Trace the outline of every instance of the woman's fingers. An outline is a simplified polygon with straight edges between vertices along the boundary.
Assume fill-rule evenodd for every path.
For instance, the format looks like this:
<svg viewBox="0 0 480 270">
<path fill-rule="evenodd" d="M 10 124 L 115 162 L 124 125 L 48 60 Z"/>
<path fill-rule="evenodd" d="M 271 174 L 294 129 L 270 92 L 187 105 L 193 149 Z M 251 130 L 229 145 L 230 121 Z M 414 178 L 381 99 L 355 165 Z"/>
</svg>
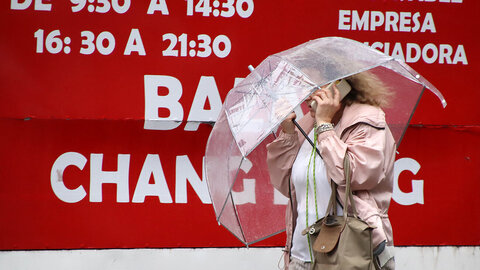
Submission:
<svg viewBox="0 0 480 270">
<path fill-rule="evenodd" d="M 319 95 L 322 100 L 328 99 L 329 98 L 327 92 L 324 90 L 323 90 L 319 92 Z"/>
<path fill-rule="evenodd" d="M 333 99 L 335 104 L 339 104 L 340 102 L 340 94 L 339 90 L 336 85 L 337 84 L 333 84 L 332 88 L 333 92 Z"/>
<path fill-rule="evenodd" d="M 318 104 L 315 112 L 315 116 L 317 123 L 327 122 L 331 122 L 335 114 L 338 110 L 340 106 L 339 105 L 339 100 L 338 95 L 339 97 L 338 89 L 332 93 L 330 89 L 322 89 L 318 94 L 312 97 Z"/>
<path fill-rule="evenodd" d="M 281 125 L 283 132 L 292 134 L 295 133 L 295 125 L 294 125 L 292 120 L 296 118 L 296 114 L 293 112 L 289 114 L 281 124 Z"/>
<path fill-rule="evenodd" d="M 291 121 L 291 120 L 296 119 L 296 115 L 295 112 L 293 112 L 289 114 L 286 118 L 287 121 L 287 119 Z"/>
<path fill-rule="evenodd" d="M 334 98 L 330 89 L 322 89 L 322 90 L 318 92 L 318 94 L 313 97 L 319 97 L 322 104 L 326 103 L 330 103 L 334 101 Z"/>
<path fill-rule="evenodd" d="M 315 100 L 317 103 L 317 107 L 318 105 L 319 104 L 323 104 L 323 99 L 319 96 L 321 95 L 317 95 L 312 97 L 314 101 Z"/>
</svg>

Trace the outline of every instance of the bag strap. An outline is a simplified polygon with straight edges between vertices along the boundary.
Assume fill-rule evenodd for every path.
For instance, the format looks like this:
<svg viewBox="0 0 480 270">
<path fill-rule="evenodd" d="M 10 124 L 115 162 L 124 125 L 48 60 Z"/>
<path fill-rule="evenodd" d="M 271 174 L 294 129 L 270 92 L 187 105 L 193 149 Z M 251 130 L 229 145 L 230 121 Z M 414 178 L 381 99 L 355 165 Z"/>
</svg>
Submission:
<svg viewBox="0 0 480 270">
<path fill-rule="evenodd" d="M 346 178 L 346 190 L 345 195 L 344 212 L 344 216 L 348 216 L 348 207 L 350 203 L 352 211 L 354 217 L 358 218 L 358 212 L 357 214 L 355 203 L 353 199 L 353 195 L 351 189 L 351 176 L 350 159 L 348 153 L 345 153 L 344 162 L 343 161 L 345 180 Z M 329 203 L 327 209 L 325 216 L 328 216 L 329 214 L 336 215 L 336 204 L 337 184 L 331 179 L 331 188 L 332 190 Z"/>
<path fill-rule="evenodd" d="M 355 218 L 358 218 L 355 203 L 353 199 L 353 195 L 351 189 L 351 178 L 350 165 L 350 161 L 348 153 L 345 153 L 344 162 L 344 173 L 346 180 L 346 188 L 345 199 L 344 212 L 344 216 L 348 216 L 348 210 L 349 202 L 350 200 L 350 205 L 352 209 L 353 214 Z"/>
<path fill-rule="evenodd" d="M 336 215 L 337 213 L 337 209 L 336 204 L 337 200 L 336 191 L 336 183 L 332 180 L 330 181 L 331 185 L 331 194 L 329 202 L 327 207 L 327 211 L 325 215 L 326 216 L 329 214 Z"/>
</svg>

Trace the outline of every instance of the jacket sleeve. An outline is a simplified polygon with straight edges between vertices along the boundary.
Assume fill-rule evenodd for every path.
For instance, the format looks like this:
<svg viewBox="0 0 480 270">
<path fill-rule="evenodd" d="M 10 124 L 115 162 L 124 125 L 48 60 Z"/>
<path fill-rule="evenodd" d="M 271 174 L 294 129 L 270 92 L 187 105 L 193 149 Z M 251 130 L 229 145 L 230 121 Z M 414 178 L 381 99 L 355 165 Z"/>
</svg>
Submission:
<svg viewBox="0 0 480 270">
<path fill-rule="evenodd" d="M 333 130 L 322 133 L 318 136 L 319 148 L 326 165 L 328 176 L 340 186 L 346 186 L 343 168 L 343 160 L 346 153 L 350 156 L 351 176 L 352 182 L 351 186 L 352 190 L 369 190 L 377 186 L 380 181 L 385 178 L 384 163 L 385 162 L 384 151 L 386 140 L 385 129 L 379 129 L 364 123 L 359 123 L 345 131 L 345 141 L 342 141 Z"/>
<path fill-rule="evenodd" d="M 267 145 L 267 163 L 271 182 L 273 186 L 285 196 L 289 198 L 289 180 L 291 173 L 291 169 L 295 160 L 299 145 L 298 134 L 288 134 L 281 132 L 279 136 L 274 141 Z"/>
</svg>

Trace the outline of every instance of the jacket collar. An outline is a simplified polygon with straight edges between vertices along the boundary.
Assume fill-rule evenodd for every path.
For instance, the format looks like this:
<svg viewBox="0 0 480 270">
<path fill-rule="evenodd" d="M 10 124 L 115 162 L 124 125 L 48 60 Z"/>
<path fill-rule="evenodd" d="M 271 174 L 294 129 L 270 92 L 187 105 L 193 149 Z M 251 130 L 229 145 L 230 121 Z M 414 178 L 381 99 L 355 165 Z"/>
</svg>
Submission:
<svg viewBox="0 0 480 270">
<path fill-rule="evenodd" d="M 337 125 L 337 134 L 342 134 L 344 130 L 350 127 L 359 123 L 364 123 L 379 129 L 383 129 L 386 127 L 385 114 L 381 108 L 374 106 L 366 104 L 355 103 L 345 107 L 343 113 L 342 117 Z"/>
</svg>

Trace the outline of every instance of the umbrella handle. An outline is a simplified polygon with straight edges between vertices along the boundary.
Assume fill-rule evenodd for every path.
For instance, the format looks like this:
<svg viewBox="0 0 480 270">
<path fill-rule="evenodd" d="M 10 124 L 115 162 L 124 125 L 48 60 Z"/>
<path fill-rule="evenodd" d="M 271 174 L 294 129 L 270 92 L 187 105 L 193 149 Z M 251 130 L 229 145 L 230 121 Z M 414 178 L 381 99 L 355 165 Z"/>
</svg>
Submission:
<svg viewBox="0 0 480 270">
<path fill-rule="evenodd" d="M 295 119 L 292 119 L 293 124 L 295 125 L 307 140 L 311 145 L 313 147 L 314 147 L 318 155 L 323 159 L 318 149 L 318 147 L 317 149 L 312 141 L 305 132 L 300 126 Z"/>
</svg>

